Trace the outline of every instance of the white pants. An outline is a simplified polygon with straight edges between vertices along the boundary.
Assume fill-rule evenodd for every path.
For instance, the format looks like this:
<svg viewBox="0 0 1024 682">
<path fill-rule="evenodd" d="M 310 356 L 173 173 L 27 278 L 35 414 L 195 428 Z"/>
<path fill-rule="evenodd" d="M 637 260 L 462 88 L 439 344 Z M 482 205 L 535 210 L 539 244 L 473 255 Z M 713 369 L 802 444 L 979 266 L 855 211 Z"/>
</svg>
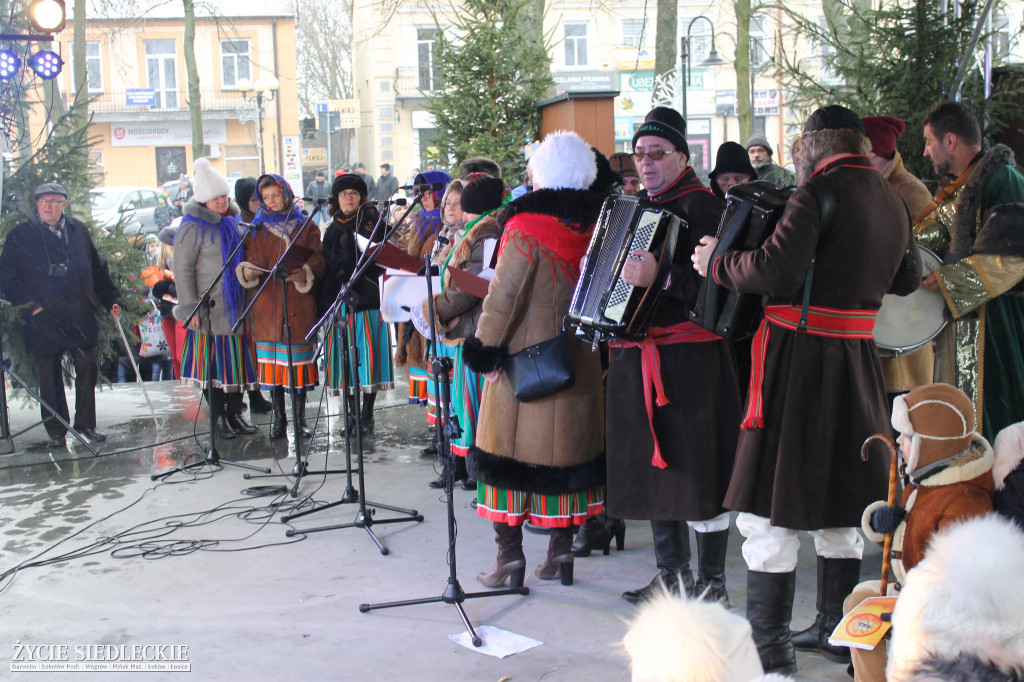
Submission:
<svg viewBox="0 0 1024 682">
<path fill-rule="evenodd" d="M 739 513 L 736 522 L 739 532 L 746 538 L 742 546 L 742 553 L 749 570 L 768 573 L 787 573 L 796 569 L 798 558 L 799 541 L 796 530 L 772 526 L 769 519 L 748 513 Z M 856 527 L 832 528 L 808 531 L 814 539 L 817 556 L 830 559 L 862 559 L 864 543 Z"/>
<path fill-rule="evenodd" d="M 687 521 L 688 526 L 697 532 L 706 533 L 728 530 L 730 522 L 730 517 L 727 511 L 713 518 L 699 521 Z"/>
</svg>

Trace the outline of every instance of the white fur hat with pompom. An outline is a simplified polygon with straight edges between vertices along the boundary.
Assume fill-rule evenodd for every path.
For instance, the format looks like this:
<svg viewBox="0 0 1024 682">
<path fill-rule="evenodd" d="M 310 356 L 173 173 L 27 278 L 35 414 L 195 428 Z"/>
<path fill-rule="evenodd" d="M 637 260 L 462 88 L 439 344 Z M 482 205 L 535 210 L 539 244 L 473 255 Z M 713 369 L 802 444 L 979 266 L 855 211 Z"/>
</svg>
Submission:
<svg viewBox="0 0 1024 682">
<path fill-rule="evenodd" d="M 597 175 L 596 155 L 590 145 L 574 132 L 561 130 L 549 133 L 535 151 L 531 155 L 528 163 L 532 176 L 534 189 L 586 189 L 593 183 Z"/>
<path fill-rule="evenodd" d="M 231 188 L 226 178 L 214 168 L 206 158 L 195 159 L 194 166 L 193 190 L 196 201 L 203 204 L 214 199 L 231 193 Z"/>
</svg>

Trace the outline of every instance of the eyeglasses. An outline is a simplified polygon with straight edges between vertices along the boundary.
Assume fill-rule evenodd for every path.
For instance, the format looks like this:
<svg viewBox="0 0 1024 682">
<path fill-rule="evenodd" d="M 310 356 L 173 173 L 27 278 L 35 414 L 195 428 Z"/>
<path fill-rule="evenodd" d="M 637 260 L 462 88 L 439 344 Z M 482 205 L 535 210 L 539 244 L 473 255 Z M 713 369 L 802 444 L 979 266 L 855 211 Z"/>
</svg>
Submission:
<svg viewBox="0 0 1024 682">
<path fill-rule="evenodd" d="M 638 163 L 642 162 L 645 156 L 649 157 L 654 162 L 660 161 L 668 155 L 678 151 L 676 150 L 653 150 L 646 152 L 634 152 L 632 155 L 635 162 Z"/>
<path fill-rule="evenodd" d="M 57 206 L 62 205 L 66 203 L 66 199 L 38 199 L 36 203 L 46 206 Z"/>
<path fill-rule="evenodd" d="M 339 193 L 338 197 L 351 198 L 359 198 L 360 196 L 359 192 L 350 190 L 348 191 L 343 191 Z"/>
</svg>

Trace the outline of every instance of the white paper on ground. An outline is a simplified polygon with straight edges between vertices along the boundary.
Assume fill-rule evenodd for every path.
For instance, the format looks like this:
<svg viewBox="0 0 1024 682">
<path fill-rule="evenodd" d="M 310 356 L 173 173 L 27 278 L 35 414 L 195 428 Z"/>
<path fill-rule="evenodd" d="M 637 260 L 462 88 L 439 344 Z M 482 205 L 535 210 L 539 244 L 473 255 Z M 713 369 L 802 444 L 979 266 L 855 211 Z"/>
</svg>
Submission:
<svg viewBox="0 0 1024 682">
<path fill-rule="evenodd" d="M 483 639 L 483 644 L 479 647 L 473 646 L 469 633 L 465 632 L 455 635 L 449 635 L 450 640 L 460 645 L 477 652 L 501 658 L 527 650 L 543 644 L 543 642 L 491 626 L 483 625 L 476 628 L 476 632 Z"/>
</svg>

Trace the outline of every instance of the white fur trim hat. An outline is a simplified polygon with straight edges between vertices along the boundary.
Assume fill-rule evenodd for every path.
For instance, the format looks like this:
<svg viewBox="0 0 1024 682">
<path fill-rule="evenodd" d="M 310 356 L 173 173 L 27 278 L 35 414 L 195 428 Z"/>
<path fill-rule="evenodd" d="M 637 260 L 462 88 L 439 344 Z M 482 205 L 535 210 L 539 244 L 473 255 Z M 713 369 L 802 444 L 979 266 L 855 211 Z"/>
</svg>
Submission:
<svg viewBox="0 0 1024 682">
<path fill-rule="evenodd" d="M 890 682 L 905 682 L 922 679 L 913 674 L 923 659 L 935 656 L 949 660 L 962 653 L 975 655 L 993 664 L 1005 673 L 1021 669 L 1024 665 L 1024 593 L 1019 582 L 1024 569 L 1024 532 L 1011 521 L 992 513 L 948 525 L 932 535 L 923 561 L 908 573 L 892 616 L 892 636 L 886 679 Z"/>
<path fill-rule="evenodd" d="M 593 183 L 597 176 L 596 157 L 590 145 L 574 132 L 559 130 L 548 134 L 530 157 L 528 164 L 532 174 L 534 189 L 585 189 Z"/>
<path fill-rule="evenodd" d="M 680 598 L 665 591 L 655 596 L 641 607 L 622 642 L 631 657 L 632 680 L 685 680 L 689 682 L 748 682 L 763 673 L 752 638 L 750 625 L 746 619 L 729 613 L 720 604 Z"/>
<path fill-rule="evenodd" d="M 196 201 L 203 204 L 221 196 L 230 195 L 231 188 L 226 178 L 215 169 L 206 158 L 199 158 L 194 161 L 194 171 L 193 190 Z"/>
<path fill-rule="evenodd" d="M 963 391 L 949 384 L 935 383 L 922 386 L 894 399 L 891 422 L 895 429 L 911 439 L 911 450 L 907 460 L 907 471 L 912 472 L 923 466 L 955 455 L 969 448 L 975 428 L 973 404 Z"/>
</svg>

